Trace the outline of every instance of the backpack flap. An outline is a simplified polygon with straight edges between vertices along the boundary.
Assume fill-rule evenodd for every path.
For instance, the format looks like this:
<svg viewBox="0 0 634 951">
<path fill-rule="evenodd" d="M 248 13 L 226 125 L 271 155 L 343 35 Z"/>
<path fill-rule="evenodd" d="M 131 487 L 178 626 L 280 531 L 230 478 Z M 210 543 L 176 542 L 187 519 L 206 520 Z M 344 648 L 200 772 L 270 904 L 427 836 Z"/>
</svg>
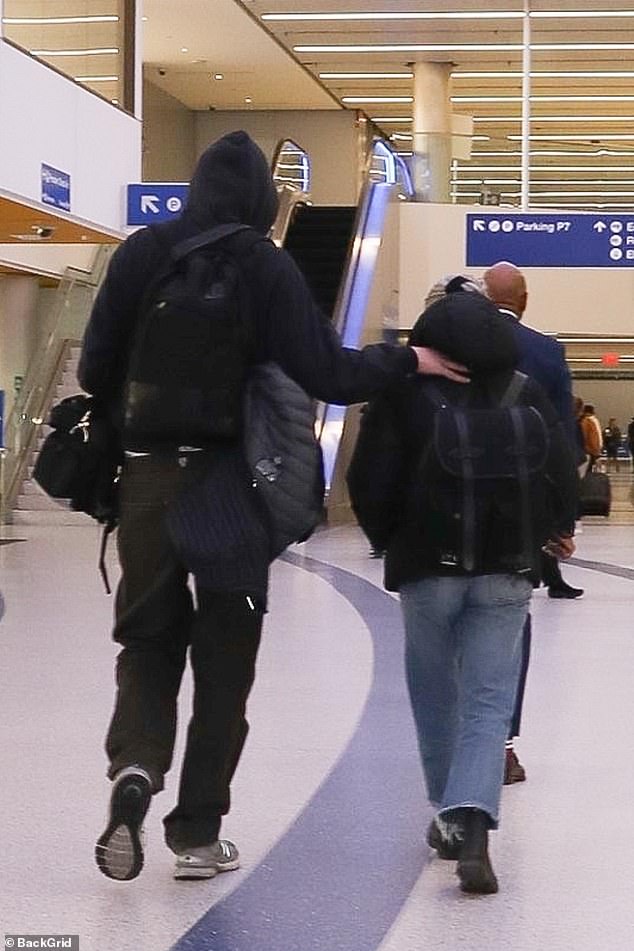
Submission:
<svg viewBox="0 0 634 951">
<path fill-rule="evenodd" d="M 421 529 L 435 555 L 436 563 L 472 572 L 529 570 L 534 562 L 536 541 L 541 540 L 544 502 L 544 475 L 549 449 L 549 434 L 542 416 L 534 406 L 516 404 L 524 382 L 520 374 L 515 374 L 502 401 L 484 408 L 472 407 L 468 401 L 453 406 L 446 398 L 426 389 L 436 407 L 431 438 L 422 456 L 417 480 Z"/>
<path fill-rule="evenodd" d="M 538 410 L 530 406 L 476 410 L 462 410 L 443 405 L 437 412 L 434 421 L 434 448 L 441 465 L 451 476 L 464 478 L 467 471 L 470 478 L 477 479 L 496 478 L 517 478 L 521 463 L 529 475 L 543 469 L 548 455 L 549 439 L 545 423 Z"/>
<path fill-rule="evenodd" d="M 218 440 L 235 440 L 242 429 L 242 399 L 252 351 L 239 260 L 240 255 L 263 237 L 245 226 L 224 225 L 181 243 L 173 249 L 171 267 L 153 287 L 142 305 L 129 361 L 124 420 L 126 446 L 130 448 L 149 449 L 161 443 L 203 446 Z M 236 252 L 218 242 L 234 233 L 248 231 Z"/>
</svg>

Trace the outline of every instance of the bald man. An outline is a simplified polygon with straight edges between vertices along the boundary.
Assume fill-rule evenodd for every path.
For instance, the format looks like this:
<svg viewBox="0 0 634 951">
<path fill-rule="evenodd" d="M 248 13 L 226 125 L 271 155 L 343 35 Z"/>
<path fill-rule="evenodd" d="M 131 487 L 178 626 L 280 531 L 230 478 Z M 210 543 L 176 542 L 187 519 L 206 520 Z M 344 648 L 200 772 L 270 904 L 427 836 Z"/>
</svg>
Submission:
<svg viewBox="0 0 634 951">
<path fill-rule="evenodd" d="M 518 369 L 536 380 L 542 386 L 562 421 L 576 455 L 575 417 L 570 374 L 565 359 L 565 350 L 558 341 L 523 324 L 522 320 L 527 304 L 528 296 L 525 276 L 515 265 L 505 261 L 496 263 L 484 273 L 483 280 L 487 295 L 498 305 L 500 312 L 512 322 L 519 354 Z M 506 756 L 505 785 L 525 780 L 525 771 L 519 762 L 513 748 L 513 738 L 519 735 L 522 706 L 530 653 L 531 626 L 529 614 L 524 630 L 522 667 Z M 583 596 L 583 589 L 572 587 L 563 580 L 557 559 L 545 554 L 542 560 L 542 582 L 547 586 L 550 597 L 572 599 Z"/>
</svg>

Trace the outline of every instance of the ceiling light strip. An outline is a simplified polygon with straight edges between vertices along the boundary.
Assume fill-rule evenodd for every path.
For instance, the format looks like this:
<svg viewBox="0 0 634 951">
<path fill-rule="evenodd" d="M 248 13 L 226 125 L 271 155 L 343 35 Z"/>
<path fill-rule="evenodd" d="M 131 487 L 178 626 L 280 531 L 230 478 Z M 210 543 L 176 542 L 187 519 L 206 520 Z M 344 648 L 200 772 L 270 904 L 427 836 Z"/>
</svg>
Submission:
<svg viewBox="0 0 634 951">
<path fill-rule="evenodd" d="M 551 165 L 537 164 L 529 166 L 531 171 L 540 171 L 548 173 L 555 172 L 572 172 L 579 173 L 585 171 L 592 173 L 597 172 L 611 172 L 632 173 L 634 167 L 630 166 L 619 166 L 595 165 L 591 166 L 569 165 Z M 472 164 L 468 165 L 458 165 L 461 170 L 477 172 L 477 173 L 490 171 L 494 172 L 503 171 L 508 171 L 512 172 L 519 171 L 519 164 L 513 165 L 487 165 Z"/>
<path fill-rule="evenodd" d="M 599 135 L 601 140 L 623 141 L 628 140 L 634 140 L 634 134 L 622 133 L 611 133 L 603 131 L 599 134 L 593 133 L 557 134 L 531 134 L 530 139 L 536 141 L 560 141 L 569 140 L 574 141 L 590 139 L 596 139 Z M 505 137 L 510 141 L 516 141 L 521 140 L 521 135 L 509 135 Z"/>
<path fill-rule="evenodd" d="M 94 23 L 115 22 L 119 21 L 119 15 L 87 15 L 85 16 L 36 17 L 2 17 L 2 23 L 9 25 L 46 25 L 83 24 Z"/>
<path fill-rule="evenodd" d="M 534 95 L 529 97 L 530 101 L 536 103 L 545 102 L 634 102 L 634 95 L 569 95 L 547 96 Z M 521 96 L 452 96 L 450 101 L 454 103 L 514 103 L 523 101 Z"/>
<path fill-rule="evenodd" d="M 538 149 L 536 150 L 531 150 L 530 154 L 536 156 L 549 156 L 566 157 L 570 156 L 591 158 L 598 155 L 614 157 L 615 156 L 629 156 L 634 158 L 634 150 L 630 149 L 623 150 L 601 149 L 591 149 L 575 151 L 574 149 L 564 149 L 560 150 L 554 149 Z M 498 157 L 518 156 L 522 155 L 520 151 L 507 150 L 501 151 L 473 150 L 472 155 L 477 156 Z M 606 168 L 613 168 L 613 166 L 601 166 L 596 168 L 599 170 Z M 590 166 L 579 166 L 585 168 Z"/>
<path fill-rule="evenodd" d="M 312 13 L 266 13 L 261 16 L 261 20 L 273 22 L 311 22 L 402 20 L 440 20 L 444 19 L 459 20 L 504 19 L 523 19 L 523 12 L 503 11 L 484 11 L 476 13 L 456 11 L 422 12 L 382 12 L 334 12 Z"/>
<path fill-rule="evenodd" d="M 617 115 L 602 115 L 604 116 L 590 115 L 577 116 L 571 115 L 532 115 L 530 121 L 534 123 L 547 122 L 613 122 L 617 123 L 626 122 L 630 123 L 634 122 L 634 116 L 624 116 L 619 114 Z M 515 116 L 474 116 L 472 121 L 477 122 L 500 123 L 512 123 L 521 122 L 521 117 Z"/>
<path fill-rule="evenodd" d="M 634 78 L 634 71 L 604 71 L 600 70 L 590 71 L 530 71 L 531 78 L 618 78 Z M 455 71 L 450 74 L 452 79 L 457 80 L 465 79 L 496 78 L 504 79 L 513 78 L 522 79 L 522 71 Z"/>
<path fill-rule="evenodd" d="M 629 186 L 634 186 L 634 180 L 611 180 L 605 178 L 601 179 L 573 179 L 569 180 L 563 179 L 533 179 L 533 186 L 549 185 L 562 186 L 598 186 L 607 184 Z M 508 178 L 499 179 L 493 178 L 484 178 L 484 179 L 461 176 L 453 180 L 452 184 L 457 185 L 486 184 L 505 185 L 511 184 L 516 185 L 520 184 L 520 180 Z M 465 169 L 461 167 L 459 171 L 472 171 L 469 169 Z"/>
<path fill-rule="evenodd" d="M 292 47 L 295 52 L 354 53 L 383 52 L 449 52 L 453 51 L 480 52 L 512 51 L 519 52 L 523 48 L 521 44 L 398 44 L 391 45 L 373 44 L 371 45 L 299 45 Z"/>
<path fill-rule="evenodd" d="M 520 52 L 524 49 L 523 44 L 463 44 L 368 44 L 342 45 L 297 45 L 292 48 L 297 52 L 346 53 L 401 52 L 450 52 L 454 51 L 473 52 Z M 541 43 L 529 45 L 532 51 L 622 51 L 634 49 L 634 43 Z"/>
<path fill-rule="evenodd" d="M 307 13 L 303 12 L 269 13 L 262 14 L 261 19 L 270 22 L 311 22 L 403 20 L 473 20 L 490 19 L 495 20 L 522 19 L 526 15 L 521 11 L 482 11 L 478 12 L 456 11 L 436 11 L 414 12 L 401 11 L 389 12 L 385 11 L 367 12 L 349 11 L 351 12 L 319 12 Z M 535 19 L 558 18 L 575 18 L 579 19 L 594 18 L 634 18 L 634 11 L 629 10 L 589 11 L 566 11 L 530 11 L 528 16 Z"/>
<path fill-rule="evenodd" d="M 342 98 L 342 102 L 352 104 L 362 104 L 366 103 L 371 104 L 384 104 L 388 103 L 399 104 L 411 103 L 414 101 L 412 96 L 395 97 L 383 96 L 366 97 L 362 96 L 346 96 Z"/>
<path fill-rule="evenodd" d="M 410 79 L 414 77 L 414 72 L 323 72 L 319 72 L 319 77 L 323 79 L 335 80 L 338 79 L 402 79 Z"/>
<path fill-rule="evenodd" d="M 96 76 L 78 76 L 72 77 L 78 82 L 92 83 L 109 82 L 118 82 L 119 77 L 115 75 L 104 75 L 100 76 L 98 75 Z"/>
<path fill-rule="evenodd" d="M 117 48 L 96 48 L 94 49 L 66 50 L 29 50 L 34 55 L 45 57 L 66 57 L 96 55 L 106 55 L 117 54 L 121 51 Z"/>
</svg>

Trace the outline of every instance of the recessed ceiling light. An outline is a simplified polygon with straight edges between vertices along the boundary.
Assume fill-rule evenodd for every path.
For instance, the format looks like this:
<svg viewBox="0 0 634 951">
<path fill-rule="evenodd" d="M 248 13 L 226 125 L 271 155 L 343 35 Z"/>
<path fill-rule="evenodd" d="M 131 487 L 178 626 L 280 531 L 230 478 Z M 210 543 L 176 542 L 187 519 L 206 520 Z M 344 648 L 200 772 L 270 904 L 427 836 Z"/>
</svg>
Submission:
<svg viewBox="0 0 634 951">
<path fill-rule="evenodd" d="M 245 100 L 245 103 L 249 104 L 253 101 L 251 97 L 245 97 L 244 102 Z"/>
<path fill-rule="evenodd" d="M 214 73 L 214 80 L 218 80 L 219 81 L 224 79 L 224 75 L 220 73 L 216 73 L 215 75 Z"/>
<path fill-rule="evenodd" d="M 189 52 L 189 48 L 183 47 L 182 46 L 181 51 L 180 49 L 181 53 L 187 53 Z"/>
</svg>

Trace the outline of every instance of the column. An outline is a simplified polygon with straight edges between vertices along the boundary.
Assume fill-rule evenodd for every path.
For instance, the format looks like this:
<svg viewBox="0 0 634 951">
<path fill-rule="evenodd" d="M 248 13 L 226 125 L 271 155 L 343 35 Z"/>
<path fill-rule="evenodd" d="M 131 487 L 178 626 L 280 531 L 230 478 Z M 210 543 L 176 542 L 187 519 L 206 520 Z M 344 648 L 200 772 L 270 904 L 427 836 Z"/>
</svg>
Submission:
<svg viewBox="0 0 634 951">
<path fill-rule="evenodd" d="M 414 92 L 413 155 L 412 164 L 415 190 L 418 200 L 445 203 L 450 201 L 450 182 L 452 149 L 451 126 L 451 110 L 449 90 L 451 64 L 422 62 L 414 64 Z"/>
</svg>

